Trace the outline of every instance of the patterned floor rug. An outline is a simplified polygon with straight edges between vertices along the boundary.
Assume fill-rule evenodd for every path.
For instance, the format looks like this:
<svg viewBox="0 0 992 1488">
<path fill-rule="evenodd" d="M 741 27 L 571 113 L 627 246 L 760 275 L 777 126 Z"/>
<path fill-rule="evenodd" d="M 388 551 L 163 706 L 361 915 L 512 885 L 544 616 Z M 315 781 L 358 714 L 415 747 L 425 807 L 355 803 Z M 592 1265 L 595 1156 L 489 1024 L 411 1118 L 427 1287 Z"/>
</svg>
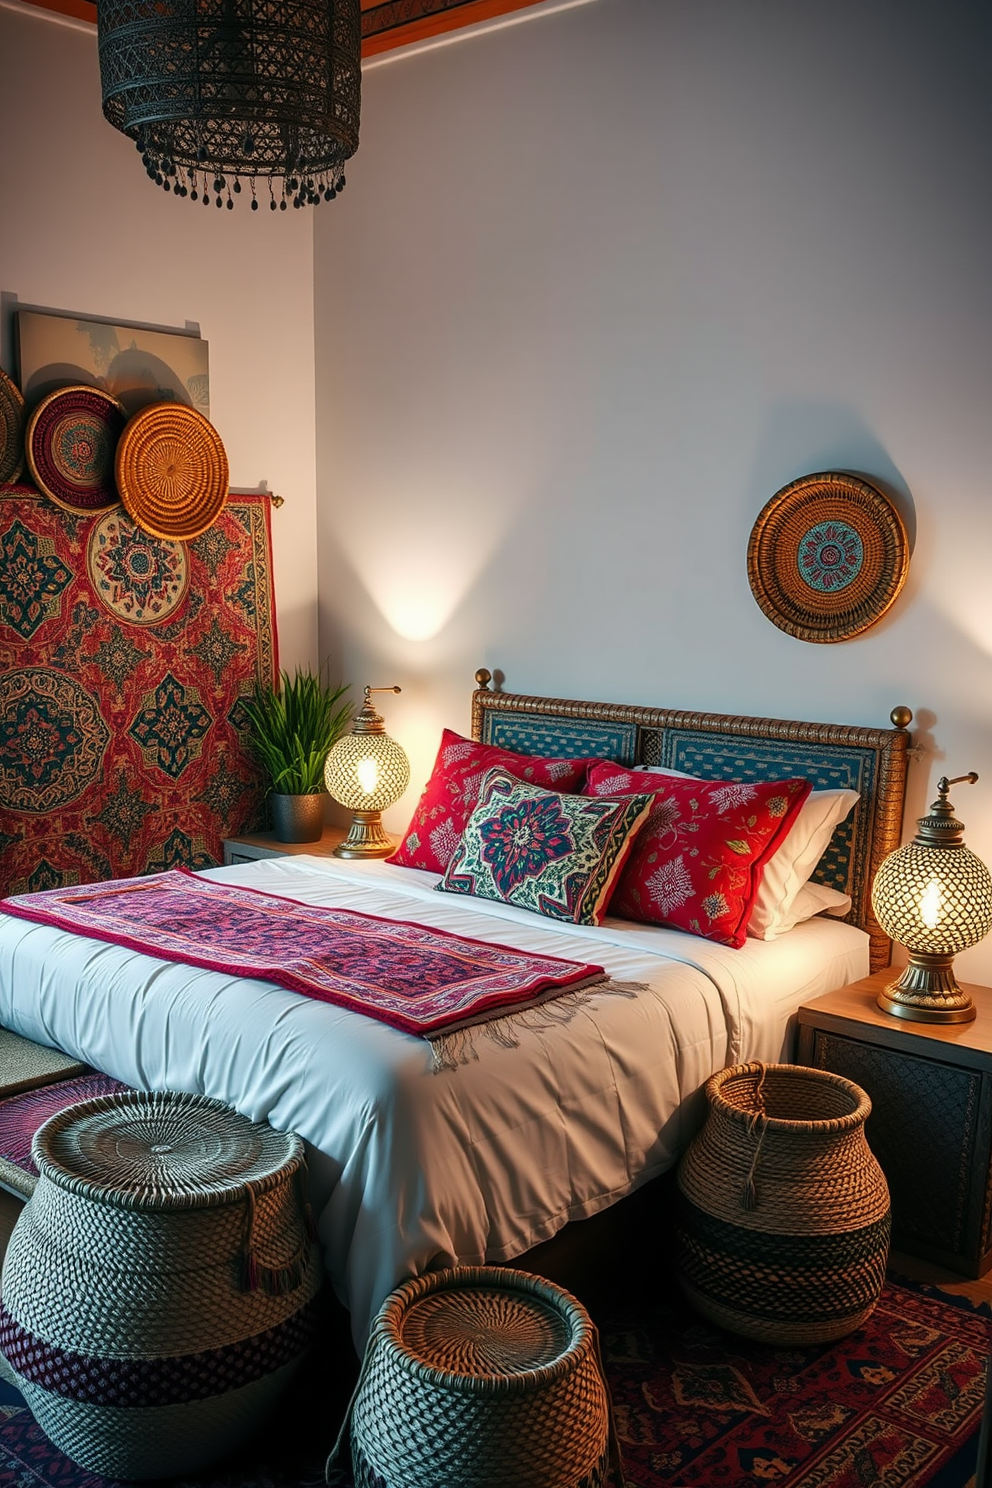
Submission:
<svg viewBox="0 0 992 1488">
<path fill-rule="evenodd" d="M 700 1320 L 666 1286 L 662 1294 L 604 1302 L 596 1308 L 623 1451 L 628 1488 L 702 1488 L 706 1485 L 769 1484 L 786 1488 L 966 1488 L 973 1475 L 992 1325 L 989 1313 L 928 1287 L 890 1281 L 869 1324 L 839 1343 L 813 1348 L 778 1348 L 745 1342 Z M 329 1360 L 348 1356 L 339 1318 L 329 1318 L 322 1364 L 240 1455 L 183 1481 L 183 1488 L 320 1488 L 326 1455 L 342 1415 L 352 1378 L 350 1366 L 336 1371 Z M 45 1439 L 15 1389 L 0 1383 L 0 1484 L 5 1488 L 111 1488 L 109 1481 L 75 1467 Z"/>
<path fill-rule="evenodd" d="M 76 1065 L 85 1072 L 68 1079 L 60 1080 L 0 1099 L 0 1184 L 20 1197 L 29 1198 L 38 1176 L 32 1157 L 32 1140 L 36 1131 L 47 1119 L 77 1102 L 126 1090 L 127 1086 L 100 1073 Z M 0 1039 L 17 1037 L 0 1028 Z M 21 1039 L 20 1044 L 42 1052 L 39 1047 Z M 0 1069 L 4 1044 L 0 1041 Z"/>
</svg>

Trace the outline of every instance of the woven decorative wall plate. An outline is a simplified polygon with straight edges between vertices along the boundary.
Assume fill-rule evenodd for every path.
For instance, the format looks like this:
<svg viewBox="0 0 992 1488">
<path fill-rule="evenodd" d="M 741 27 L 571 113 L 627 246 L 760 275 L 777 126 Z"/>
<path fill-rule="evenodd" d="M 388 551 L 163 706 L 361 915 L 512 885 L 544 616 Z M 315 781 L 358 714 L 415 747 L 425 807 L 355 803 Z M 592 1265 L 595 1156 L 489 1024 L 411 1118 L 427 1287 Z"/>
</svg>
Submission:
<svg viewBox="0 0 992 1488">
<path fill-rule="evenodd" d="M 910 558 L 907 536 L 900 517 L 886 497 L 868 482 L 845 474 L 821 473 L 806 476 L 782 488 L 764 507 L 752 529 L 748 549 L 748 576 L 753 595 L 768 619 L 785 632 L 808 642 L 831 643 L 851 638 L 874 625 L 894 602 L 907 577 Z"/>
<path fill-rule="evenodd" d="M 20 478 L 23 466 L 25 411 L 24 399 L 14 382 L 0 368 L 0 485 L 16 482 Z"/>
<path fill-rule="evenodd" d="M 73 512 L 85 514 L 105 510 L 117 504 L 119 498 L 114 479 L 114 459 L 117 443 L 126 421 L 126 414 L 116 399 L 98 387 L 75 385 L 54 390 L 38 404 L 28 421 L 24 445 L 31 474 L 39 489 L 61 506 Z"/>
<path fill-rule="evenodd" d="M 145 531 L 159 538 L 190 541 L 205 531 L 218 519 L 228 495 L 229 467 L 223 443 L 210 421 L 195 409 L 178 403 L 157 403 L 139 410 L 128 422 L 117 448 L 116 477 L 122 500 L 132 519 Z"/>
</svg>

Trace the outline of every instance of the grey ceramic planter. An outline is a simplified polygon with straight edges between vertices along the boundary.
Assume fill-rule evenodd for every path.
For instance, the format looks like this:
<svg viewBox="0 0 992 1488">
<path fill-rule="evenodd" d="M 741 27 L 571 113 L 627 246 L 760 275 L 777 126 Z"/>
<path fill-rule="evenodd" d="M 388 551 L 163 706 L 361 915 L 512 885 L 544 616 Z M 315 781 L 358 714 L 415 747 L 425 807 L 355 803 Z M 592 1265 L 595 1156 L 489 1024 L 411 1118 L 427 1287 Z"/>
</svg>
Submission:
<svg viewBox="0 0 992 1488">
<path fill-rule="evenodd" d="M 320 840 L 323 831 L 325 792 L 306 795 L 293 795 L 270 793 L 269 799 L 271 806 L 274 831 L 279 841 L 289 843 L 306 843 Z"/>
</svg>

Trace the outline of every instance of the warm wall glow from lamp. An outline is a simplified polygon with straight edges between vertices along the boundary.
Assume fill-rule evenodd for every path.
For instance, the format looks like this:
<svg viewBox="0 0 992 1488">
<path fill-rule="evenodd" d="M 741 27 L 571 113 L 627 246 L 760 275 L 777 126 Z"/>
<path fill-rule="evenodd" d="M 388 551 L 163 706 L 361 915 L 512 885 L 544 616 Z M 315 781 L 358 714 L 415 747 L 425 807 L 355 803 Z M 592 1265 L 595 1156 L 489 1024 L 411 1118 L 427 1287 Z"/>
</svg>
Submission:
<svg viewBox="0 0 992 1488">
<path fill-rule="evenodd" d="M 394 844 L 381 825 L 381 813 L 398 800 L 410 782 L 410 765 L 404 750 L 386 734 L 383 719 L 371 706 L 371 693 L 376 692 L 400 693 L 401 687 L 366 688 L 363 707 L 354 720 L 352 732 L 337 741 L 328 754 L 324 770 L 326 788 L 331 796 L 354 813 L 348 836 L 334 851 L 335 855 L 347 858 L 384 857 L 393 850 Z"/>
<path fill-rule="evenodd" d="M 878 1006 L 897 1017 L 928 1022 L 953 1023 L 971 1021 L 977 1013 L 970 997 L 956 982 L 952 965 L 954 955 L 980 941 L 992 927 L 992 877 L 984 863 L 963 844 L 963 824 L 955 819 L 947 794 L 952 784 L 977 782 L 977 773 L 938 781 L 938 798 L 924 818 L 919 819 L 917 837 L 885 858 L 878 871 L 872 888 L 872 906 L 884 933 L 906 946 L 911 958 L 901 976 L 877 995 Z"/>
</svg>

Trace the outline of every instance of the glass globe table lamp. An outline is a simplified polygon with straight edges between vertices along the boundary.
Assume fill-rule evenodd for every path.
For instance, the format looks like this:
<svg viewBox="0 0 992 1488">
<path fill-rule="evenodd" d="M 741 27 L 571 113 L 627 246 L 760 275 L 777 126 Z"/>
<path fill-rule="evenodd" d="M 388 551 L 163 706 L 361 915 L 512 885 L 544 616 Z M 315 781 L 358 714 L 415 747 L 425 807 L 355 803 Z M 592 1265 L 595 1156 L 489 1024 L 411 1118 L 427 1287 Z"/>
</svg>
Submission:
<svg viewBox="0 0 992 1488">
<path fill-rule="evenodd" d="M 382 827 L 381 813 L 399 799 L 410 782 L 410 765 L 404 750 L 386 733 L 383 719 L 370 703 L 372 692 L 401 692 L 400 686 L 384 688 L 365 687 L 364 704 L 354 721 L 351 733 L 338 740 L 327 755 L 324 772 L 325 784 L 331 797 L 354 813 L 348 836 L 334 851 L 335 855 L 347 858 L 372 858 L 385 856 L 393 850 L 394 844 Z"/>
<path fill-rule="evenodd" d="M 910 961 L 899 977 L 878 994 L 877 1003 L 884 1011 L 905 1019 L 939 1023 L 967 1022 L 976 1016 L 975 1004 L 954 978 L 953 956 L 981 940 L 992 927 L 992 876 L 984 863 L 963 844 L 963 824 L 955 818 L 947 795 L 952 784 L 977 782 L 976 772 L 949 780 L 943 776 L 938 782 L 938 799 L 919 822 L 915 839 L 892 853 L 880 864 L 872 890 L 872 906 L 884 933 L 907 947 Z"/>
</svg>

